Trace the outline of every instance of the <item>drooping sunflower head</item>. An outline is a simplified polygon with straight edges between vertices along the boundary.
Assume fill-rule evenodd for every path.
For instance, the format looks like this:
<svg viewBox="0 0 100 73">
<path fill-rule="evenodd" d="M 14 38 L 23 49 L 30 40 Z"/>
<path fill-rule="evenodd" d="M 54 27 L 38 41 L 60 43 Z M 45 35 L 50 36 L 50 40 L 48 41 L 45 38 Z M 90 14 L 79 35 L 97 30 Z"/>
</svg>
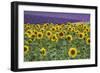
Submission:
<svg viewBox="0 0 100 73">
<path fill-rule="evenodd" d="M 56 42 L 58 41 L 58 38 L 56 34 L 53 34 L 51 38 L 51 41 Z"/>
<path fill-rule="evenodd" d="M 71 35 L 67 35 L 66 37 L 67 41 L 71 42 L 73 39 Z"/>
<path fill-rule="evenodd" d="M 64 32 L 60 31 L 62 32 L 59 32 L 58 36 L 60 37 L 58 38 L 63 38 L 64 36 Z"/>
<path fill-rule="evenodd" d="M 26 55 L 29 51 L 29 46 L 25 45 L 24 48 L 24 52 Z"/>
<path fill-rule="evenodd" d="M 38 24 L 36 25 L 39 30 L 40 28 L 40 24 Z"/>
<path fill-rule="evenodd" d="M 43 33 L 42 32 L 38 32 L 37 35 L 37 39 L 42 39 L 43 37 Z"/>
<path fill-rule="evenodd" d="M 52 34 L 52 32 L 51 31 L 47 31 L 46 34 L 47 37 L 50 38 Z"/>
<path fill-rule="evenodd" d="M 89 45 L 90 45 L 90 38 L 87 38 L 86 40 L 86 44 Z"/>
<path fill-rule="evenodd" d="M 45 48 L 41 48 L 40 51 L 40 52 L 42 56 L 46 56 L 46 49 Z"/>
<path fill-rule="evenodd" d="M 77 54 L 77 49 L 75 48 L 70 48 L 68 51 L 68 53 L 69 57 L 74 58 L 76 58 Z"/>
<path fill-rule="evenodd" d="M 80 39 L 83 39 L 84 37 L 84 33 L 80 32 L 78 35 L 79 40 Z"/>
</svg>

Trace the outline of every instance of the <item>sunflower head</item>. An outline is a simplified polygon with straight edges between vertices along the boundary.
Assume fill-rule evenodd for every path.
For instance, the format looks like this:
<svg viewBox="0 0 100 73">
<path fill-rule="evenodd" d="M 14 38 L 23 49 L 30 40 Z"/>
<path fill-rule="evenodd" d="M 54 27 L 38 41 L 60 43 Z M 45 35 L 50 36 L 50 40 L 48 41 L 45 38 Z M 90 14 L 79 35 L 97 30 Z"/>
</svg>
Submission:
<svg viewBox="0 0 100 73">
<path fill-rule="evenodd" d="M 29 28 L 26 32 L 29 34 L 32 34 L 32 30 L 30 29 Z"/>
<path fill-rule="evenodd" d="M 51 31 L 54 32 L 56 31 L 56 27 L 54 26 L 52 26 Z"/>
<path fill-rule="evenodd" d="M 46 56 L 46 49 L 45 48 L 41 48 L 40 51 L 40 52 L 42 56 Z"/>
<path fill-rule="evenodd" d="M 28 42 L 30 45 L 32 43 L 32 39 L 29 39 Z"/>
<path fill-rule="evenodd" d="M 34 34 L 37 35 L 37 30 L 33 30 Z"/>
<path fill-rule="evenodd" d="M 46 22 L 44 25 L 43 23 L 43 28 L 46 29 L 47 29 L 48 25 Z"/>
<path fill-rule="evenodd" d="M 31 38 L 31 34 L 30 34 L 26 32 L 24 34 L 25 37 L 30 38 Z"/>
<path fill-rule="evenodd" d="M 31 39 L 32 37 L 34 39 L 36 36 L 35 32 L 34 31 L 31 35 Z"/>
<path fill-rule="evenodd" d="M 72 40 L 73 40 L 71 35 L 67 35 L 66 38 L 70 43 Z"/>
<path fill-rule="evenodd" d="M 57 31 L 61 28 L 60 27 L 59 25 L 56 25 L 56 29 Z"/>
<path fill-rule="evenodd" d="M 90 28 L 88 28 L 84 29 L 88 32 L 90 32 Z"/>
<path fill-rule="evenodd" d="M 45 29 L 43 28 L 40 29 L 41 32 L 45 32 Z"/>
<path fill-rule="evenodd" d="M 37 35 L 37 39 L 42 39 L 43 37 L 43 33 L 42 32 L 38 32 Z"/>
<path fill-rule="evenodd" d="M 47 37 L 50 38 L 52 34 L 52 32 L 51 31 L 47 31 L 46 34 Z"/>
<path fill-rule="evenodd" d="M 29 46 L 25 45 L 24 48 L 24 52 L 26 55 L 29 51 Z"/>
<path fill-rule="evenodd" d="M 59 32 L 58 36 L 60 37 L 58 38 L 63 38 L 64 36 L 64 32 L 60 31 L 62 32 Z"/>
<path fill-rule="evenodd" d="M 77 49 L 75 48 L 70 48 L 68 52 L 69 57 L 74 58 L 76 58 L 77 54 Z"/>
<path fill-rule="evenodd" d="M 37 24 L 37 28 L 40 29 L 40 24 Z"/>
<path fill-rule="evenodd" d="M 66 24 L 61 24 L 62 29 L 65 25 Z"/>
<path fill-rule="evenodd" d="M 86 29 L 87 27 L 86 23 L 84 26 L 83 24 L 83 29 Z"/>
<path fill-rule="evenodd" d="M 53 34 L 51 38 L 51 41 L 56 42 L 58 41 L 58 38 L 56 34 Z"/>
<path fill-rule="evenodd" d="M 75 32 L 75 27 L 73 27 L 72 30 L 72 32 Z"/>
<path fill-rule="evenodd" d="M 79 39 L 83 39 L 84 37 L 84 33 L 81 33 L 81 31 L 78 35 Z"/>
<path fill-rule="evenodd" d="M 89 45 L 90 45 L 90 38 L 87 38 L 86 40 L 86 44 Z"/>
</svg>

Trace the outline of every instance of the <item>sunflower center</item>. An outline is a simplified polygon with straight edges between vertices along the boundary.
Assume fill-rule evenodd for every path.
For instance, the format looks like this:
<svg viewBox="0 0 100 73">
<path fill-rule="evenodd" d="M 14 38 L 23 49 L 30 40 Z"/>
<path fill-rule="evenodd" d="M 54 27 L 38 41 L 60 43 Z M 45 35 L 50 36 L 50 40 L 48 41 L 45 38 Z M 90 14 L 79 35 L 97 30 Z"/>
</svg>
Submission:
<svg viewBox="0 0 100 73">
<path fill-rule="evenodd" d="M 49 31 L 48 34 L 49 35 L 50 35 Z"/>
<path fill-rule="evenodd" d="M 32 32 L 28 31 L 29 34 Z"/>
<path fill-rule="evenodd" d="M 71 30 L 71 28 L 68 29 Z"/>
<path fill-rule="evenodd" d="M 72 49 L 71 54 L 74 55 L 75 53 L 74 49 L 73 51 Z"/>
<path fill-rule="evenodd" d="M 32 37 L 35 37 L 35 35 L 32 35 Z"/>
<path fill-rule="evenodd" d="M 44 54 L 45 53 L 43 49 L 42 54 Z"/>
<path fill-rule="evenodd" d="M 54 31 L 54 27 L 52 30 Z"/>
<path fill-rule="evenodd" d="M 37 32 L 34 33 L 37 34 Z"/>
<path fill-rule="evenodd" d="M 52 38 L 55 39 L 55 36 Z"/>
<path fill-rule="evenodd" d="M 27 49 L 28 48 L 24 47 L 24 51 L 27 51 Z"/>
<path fill-rule="evenodd" d="M 80 34 L 81 39 L 82 38 L 82 34 Z"/>
<path fill-rule="evenodd" d="M 88 43 L 90 43 L 90 39 L 89 38 Z"/>
<path fill-rule="evenodd" d="M 41 37 L 41 34 L 37 35 L 40 37 Z"/>
<path fill-rule="evenodd" d="M 66 39 L 70 40 L 72 38 L 69 37 Z"/>
<path fill-rule="evenodd" d="M 63 33 L 62 32 L 58 35 L 63 36 Z"/>
<path fill-rule="evenodd" d="M 89 30 L 87 29 L 86 29 L 87 31 Z"/>
</svg>

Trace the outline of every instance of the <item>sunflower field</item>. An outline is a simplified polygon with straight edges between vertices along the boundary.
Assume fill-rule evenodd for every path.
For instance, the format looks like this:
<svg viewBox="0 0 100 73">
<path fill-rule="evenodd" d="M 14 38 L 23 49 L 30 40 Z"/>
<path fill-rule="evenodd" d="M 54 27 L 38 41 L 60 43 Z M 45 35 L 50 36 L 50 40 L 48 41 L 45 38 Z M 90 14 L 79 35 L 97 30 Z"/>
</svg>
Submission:
<svg viewBox="0 0 100 73">
<path fill-rule="evenodd" d="M 43 23 L 45 24 L 24 24 L 24 61 L 43 61 L 60 60 L 64 60 L 81 59 L 86 59 L 90 58 L 90 24 L 88 23 L 74 23 L 68 22 L 64 24 L 63 24 Z"/>
</svg>

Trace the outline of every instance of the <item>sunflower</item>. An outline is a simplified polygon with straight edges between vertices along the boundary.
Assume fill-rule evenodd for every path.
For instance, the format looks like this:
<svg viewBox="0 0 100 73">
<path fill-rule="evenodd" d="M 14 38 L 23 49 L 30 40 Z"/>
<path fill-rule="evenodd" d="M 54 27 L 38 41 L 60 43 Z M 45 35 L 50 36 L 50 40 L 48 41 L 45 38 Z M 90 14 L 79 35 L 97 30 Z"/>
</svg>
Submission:
<svg viewBox="0 0 100 73">
<path fill-rule="evenodd" d="M 55 42 L 53 41 L 57 42 L 58 40 L 58 38 L 56 34 L 53 34 L 51 38 L 51 41 Z"/>
<path fill-rule="evenodd" d="M 72 31 L 72 29 L 69 25 L 68 30 L 68 31 Z"/>
<path fill-rule="evenodd" d="M 59 25 L 59 29 L 61 32 L 62 28 L 61 25 Z"/>
<path fill-rule="evenodd" d="M 75 27 L 73 27 L 72 30 L 72 32 L 75 32 Z"/>
<path fill-rule="evenodd" d="M 86 44 L 89 45 L 90 43 L 90 38 L 87 38 L 86 40 Z"/>
<path fill-rule="evenodd" d="M 29 51 L 29 46 L 25 45 L 24 48 L 24 52 L 26 55 Z"/>
<path fill-rule="evenodd" d="M 71 35 L 67 35 L 66 38 L 70 43 L 73 39 Z"/>
<path fill-rule="evenodd" d="M 78 53 L 76 48 L 70 48 L 68 52 L 69 57 L 74 58 L 77 56 L 77 52 Z"/>
<path fill-rule="evenodd" d="M 32 32 L 31 28 L 30 30 L 29 28 L 26 32 L 29 34 L 33 33 Z"/>
<path fill-rule="evenodd" d="M 79 30 L 75 30 L 76 34 L 79 34 L 80 31 Z"/>
<path fill-rule="evenodd" d="M 83 29 L 86 29 L 87 27 L 87 25 L 83 25 Z"/>
<path fill-rule="evenodd" d="M 48 26 L 49 25 L 45 23 L 44 25 L 43 23 L 43 27 L 45 30 Z"/>
<path fill-rule="evenodd" d="M 31 38 L 31 34 L 30 34 L 26 32 L 24 34 L 25 37 Z"/>
<path fill-rule="evenodd" d="M 51 31 L 47 31 L 46 34 L 47 37 L 50 38 L 52 34 L 52 32 Z"/>
<path fill-rule="evenodd" d="M 43 37 L 43 33 L 42 32 L 38 32 L 37 35 L 37 39 L 42 39 Z"/>
<path fill-rule="evenodd" d="M 43 28 L 41 28 L 40 31 L 43 32 L 46 30 Z"/>
<path fill-rule="evenodd" d="M 29 39 L 28 42 L 30 45 L 32 43 L 32 39 Z"/>
<path fill-rule="evenodd" d="M 84 37 L 84 33 L 80 32 L 78 35 L 79 39 L 83 39 Z"/>
<path fill-rule="evenodd" d="M 58 36 L 60 37 L 58 38 L 63 38 L 64 36 L 64 32 L 60 31 L 62 32 L 59 32 Z"/>
<path fill-rule="evenodd" d="M 31 27 L 27 24 L 24 25 L 25 29 L 29 29 Z"/>
<path fill-rule="evenodd" d="M 24 44 L 26 45 L 30 45 L 29 44 L 28 40 L 24 40 Z"/>
<path fill-rule="evenodd" d="M 61 24 L 62 29 L 65 25 L 66 24 Z"/>
<path fill-rule="evenodd" d="M 36 36 L 35 32 L 34 31 L 31 35 L 31 39 L 32 37 L 34 39 Z"/>
<path fill-rule="evenodd" d="M 51 31 L 54 31 L 52 32 L 56 31 L 56 28 L 54 26 L 52 26 Z"/>
<path fill-rule="evenodd" d="M 37 30 L 33 30 L 34 34 L 37 35 Z"/>
<path fill-rule="evenodd" d="M 59 25 L 56 25 L 56 30 L 58 31 L 60 27 Z"/>
<path fill-rule="evenodd" d="M 88 33 L 84 33 L 84 37 L 88 37 Z"/>
<path fill-rule="evenodd" d="M 40 51 L 40 52 L 42 56 L 46 56 L 46 49 L 45 48 L 41 48 Z"/>
<path fill-rule="evenodd" d="M 90 32 L 90 28 L 88 28 L 84 29 L 88 32 Z"/>
<path fill-rule="evenodd" d="M 40 24 L 37 24 L 37 28 L 40 29 Z"/>
</svg>

